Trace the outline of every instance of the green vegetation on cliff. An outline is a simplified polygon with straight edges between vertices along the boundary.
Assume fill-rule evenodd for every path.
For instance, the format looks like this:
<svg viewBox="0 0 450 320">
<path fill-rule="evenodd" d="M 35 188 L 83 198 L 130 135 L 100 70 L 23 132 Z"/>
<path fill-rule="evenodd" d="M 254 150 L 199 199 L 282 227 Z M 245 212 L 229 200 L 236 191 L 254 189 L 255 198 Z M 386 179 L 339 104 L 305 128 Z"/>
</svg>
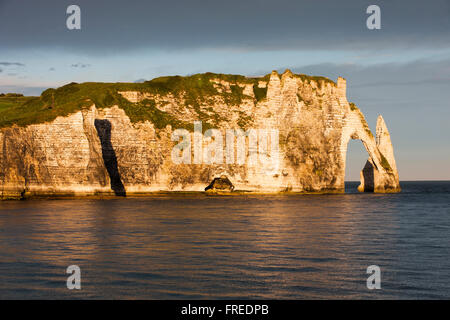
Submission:
<svg viewBox="0 0 450 320">
<path fill-rule="evenodd" d="M 267 94 L 267 87 L 263 88 L 258 87 L 258 85 L 256 82 L 253 86 L 253 90 L 255 97 L 258 102 L 266 98 Z"/>
<path fill-rule="evenodd" d="M 38 97 L 25 97 L 6 95 L 0 96 L 0 128 L 14 125 L 23 126 L 51 121 L 60 116 L 66 116 L 94 104 L 100 109 L 117 105 L 124 110 L 132 122 L 136 122 L 148 120 L 153 122 L 158 129 L 170 124 L 174 127 L 190 127 L 190 125 L 179 120 L 169 113 L 159 110 L 156 100 L 146 99 L 138 103 L 132 103 L 117 92 L 124 91 L 136 91 L 164 96 L 170 94 L 179 99 L 183 99 L 185 105 L 194 109 L 199 116 L 199 120 L 217 122 L 221 120 L 217 114 L 206 113 L 202 107 L 207 106 L 213 97 L 220 97 L 226 105 L 240 105 L 243 99 L 253 99 L 257 102 L 266 99 L 267 88 L 258 88 L 259 81 L 269 81 L 270 74 L 263 77 L 250 78 L 240 75 L 235 75 L 208 73 L 186 76 L 169 76 L 156 78 L 142 83 L 101 83 L 97 82 L 71 83 L 55 89 L 47 89 Z M 243 94 L 244 85 L 252 84 L 254 98 Z M 303 79 L 316 80 L 323 80 L 327 78 L 296 75 Z M 222 85 L 213 80 L 224 81 L 228 83 L 228 87 Z M 247 118 L 240 122 L 247 122 Z"/>
<path fill-rule="evenodd" d="M 392 170 L 392 169 L 389 163 L 383 154 L 380 151 L 381 159 L 381 164 L 385 170 L 391 172 Z"/>
<path fill-rule="evenodd" d="M 57 116 L 65 116 L 90 106 L 94 103 L 96 107 L 100 109 L 117 105 L 123 109 L 132 122 L 136 122 L 148 120 L 154 123 L 156 128 L 161 129 L 169 125 L 179 128 L 187 127 L 190 125 L 176 119 L 170 114 L 157 109 L 155 100 L 146 99 L 138 103 L 132 103 L 120 95 L 117 91 L 126 90 L 131 90 L 134 84 L 85 83 L 81 84 L 71 83 L 56 89 L 48 89 L 43 92 L 40 97 L 27 97 L 6 105 L 7 101 L 4 102 L 5 98 L 0 98 L 0 127 L 6 127 L 15 124 L 21 126 L 46 122 L 54 120 Z"/>
<path fill-rule="evenodd" d="M 301 79 L 302 81 L 307 83 L 311 83 L 311 81 L 315 81 L 320 89 L 321 85 L 322 87 L 322 83 L 329 83 L 333 85 L 336 85 L 336 83 L 330 79 L 326 77 L 320 76 L 311 76 L 303 74 L 295 74 L 293 75 Z"/>
<path fill-rule="evenodd" d="M 7 94 L 0 94 L 0 113 L 11 108 L 14 108 L 15 106 L 20 105 L 28 101 L 29 100 L 35 98 L 33 97 L 15 96 L 11 96 Z"/>
</svg>

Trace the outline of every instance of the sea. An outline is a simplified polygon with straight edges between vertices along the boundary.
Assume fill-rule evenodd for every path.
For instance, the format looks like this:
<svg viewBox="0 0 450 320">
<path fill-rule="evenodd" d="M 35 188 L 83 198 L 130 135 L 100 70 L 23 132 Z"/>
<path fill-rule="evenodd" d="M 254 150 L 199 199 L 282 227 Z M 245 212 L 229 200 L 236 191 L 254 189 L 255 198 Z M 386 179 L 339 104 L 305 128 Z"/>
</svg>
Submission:
<svg viewBox="0 0 450 320">
<path fill-rule="evenodd" d="M 176 194 L 133 197 L 69 199 L 41 199 L 0 202 L 0 299 L 450 299 L 450 181 L 402 181 L 402 193 L 394 194 L 357 193 L 357 182 L 346 183 L 346 194 L 312 195 L 233 195 L 213 196 L 202 194 Z M 77 266 L 80 289 L 73 289 L 73 275 L 69 266 Z M 379 280 L 379 289 L 373 288 L 374 276 Z M 373 265 L 380 271 L 375 275 Z"/>
</svg>

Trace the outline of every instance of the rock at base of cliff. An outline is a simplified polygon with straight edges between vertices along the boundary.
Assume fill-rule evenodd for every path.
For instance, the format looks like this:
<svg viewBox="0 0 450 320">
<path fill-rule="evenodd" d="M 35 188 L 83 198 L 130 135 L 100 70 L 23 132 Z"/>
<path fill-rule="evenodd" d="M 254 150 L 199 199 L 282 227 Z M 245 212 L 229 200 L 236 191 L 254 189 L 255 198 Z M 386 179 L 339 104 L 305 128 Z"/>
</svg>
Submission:
<svg viewBox="0 0 450 320">
<path fill-rule="evenodd" d="M 227 176 L 223 175 L 222 176 L 218 178 L 214 178 L 210 184 L 205 188 L 205 191 L 210 192 L 231 192 L 234 190 L 234 186 L 228 178 Z"/>
<path fill-rule="evenodd" d="M 369 159 L 363 169 L 360 173 L 360 178 L 361 182 L 358 187 L 358 191 L 361 192 L 389 193 L 393 193 L 402 192 L 398 181 L 398 175 L 396 175 L 391 171 L 389 171 L 382 173 L 377 169 L 373 161 L 373 159 Z"/>
<path fill-rule="evenodd" d="M 375 174 L 374 171 L 376 170 L 371 159 L 369 159 L 366 163 L 363 169 L 360 173 L 360 179 L 361 183 L 358 187 L 358 191 L 361 192 L 374 192 L 375 188 L 374 187 Z"/>
</svg>

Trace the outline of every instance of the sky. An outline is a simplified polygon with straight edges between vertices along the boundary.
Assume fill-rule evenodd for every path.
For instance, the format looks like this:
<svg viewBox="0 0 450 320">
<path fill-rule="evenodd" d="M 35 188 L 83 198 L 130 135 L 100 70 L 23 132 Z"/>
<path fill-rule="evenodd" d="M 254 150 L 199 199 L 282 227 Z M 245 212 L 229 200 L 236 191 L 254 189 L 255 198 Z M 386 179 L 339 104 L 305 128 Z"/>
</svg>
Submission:
<svg viewBox="0 0 450 320">
<path fill-rule="evenodd" d="M 186 75 L 203 72 L 233 73 L 251 76 L 267 74 L 274 70 L 281 72 L 288 68 L 297 73 L 325 76 L 334 80 L 339 76 L 347 78 L 347 97 L 363 111 L 370 126 L 374 132 L 377 116 L 382 114 L 390 131 L 401 180 L 450 180 L 450 0 L 419 1 L 311 0 L 229 0 L 225 1 L 207 0 L 122 1 L 110 0 L 62 0 L 48 1 L 0 0 L 0 92 L 18 92 L 27 95 L 38 95 L 48 87 L 56 87 L 75 81 L 130 82 L 146 80 L 165 75 Z M 360 141 L 352 141 L 349 145 L 346 180 L 359 180 L 359 172 L 364 165 L 367 155 Z M 81 30 L 70 30 L 66 28 L 67 6 L 77 4 L 81 9 Z M 369 5 L 378 5 L 381 10 L 381 30 L 369 30 L 365 24 L 369 14 L 365 12 Z"/>
</svg>

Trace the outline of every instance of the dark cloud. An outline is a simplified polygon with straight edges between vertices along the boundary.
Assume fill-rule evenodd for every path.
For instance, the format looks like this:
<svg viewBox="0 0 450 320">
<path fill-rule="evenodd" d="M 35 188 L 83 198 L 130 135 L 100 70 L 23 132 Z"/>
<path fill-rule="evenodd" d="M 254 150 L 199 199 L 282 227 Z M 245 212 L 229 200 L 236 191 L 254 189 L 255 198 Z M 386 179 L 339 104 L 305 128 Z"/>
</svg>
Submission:
<svg viewBox="0 0 450 320">
<path fill-rule="evenodd" d="M 86 64 L 79 63 L 75 64 L 72 64 L 71 67 L 78 68 L 85 68 L 90 67 L 90 64 Z"/>
<path fill-rule="evenodd" d="M 49 71 L 53 71 L 57 70 L 53 67 L 49 68 Z"/>
<path fill-rule="evenodd" d="M 366 29 L 367 7 L 372 4 L 373 0 L 323 0 L 319 1 L 267 0 L 234 0 L 222 1 L 188 0 L 130 1 L 116 0 L 77 0 L 81 10 L 81 30 L 71 31 L 66 28 L 66 8 L 73 2 L 64 0 L 55 2 L 50 0 L 34 1 L 4 0 L 0 6 L 0 47 L 14 49 L 34 47 L 57 48 L 93 54 L 115 53 L 139 48 L 176 50 L 198 48 L 230 48 L 243 50 L 316 49 L 340 49 L 367 50 L 385 48 L 407 48 L 450 47 L 450 1 L 438 0 L 432 2 L 403 0 L 390 1 L 386 0 L 375 1 L 381 8 L 381 30 L 370 30 Z"/>
<path fill-rule="evenodd" d="M 0 62 L 0 65 L 7 66 L 26 66 L 22 63 L 16 62 Z"/>
</svg>

